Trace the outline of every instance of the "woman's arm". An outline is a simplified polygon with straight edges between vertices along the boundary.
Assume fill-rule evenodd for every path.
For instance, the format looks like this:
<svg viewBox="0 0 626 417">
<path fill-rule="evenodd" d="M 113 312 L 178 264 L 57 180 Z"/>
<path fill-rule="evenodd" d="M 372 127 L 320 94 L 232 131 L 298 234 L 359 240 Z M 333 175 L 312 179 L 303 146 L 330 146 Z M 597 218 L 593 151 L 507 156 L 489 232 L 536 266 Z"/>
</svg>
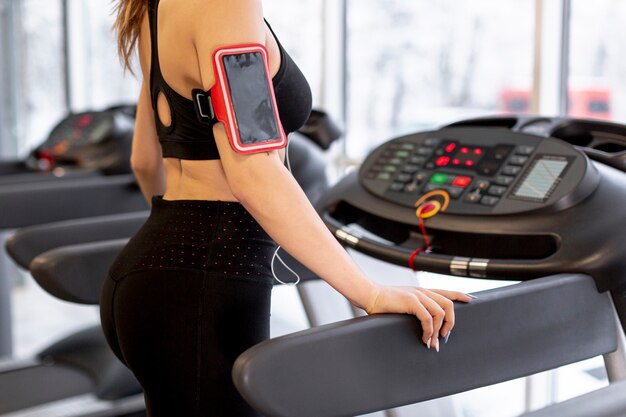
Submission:
<svg viewBox="0 0 626 417">
<path fill-rule="evenodd" d="M 469 296 L 457 292 L 431 291 L 419 288 L 382 286 L 372 283 L 352 260 L 326 227 L 293 177 L 284 166 L 277 152 L 243 155 L 234 152 L 230 145 L 223 124 L 217 124 L 213 130 L 225 173 L 232 192 L 271 237 L 295 258 L 349 299 L 353 304 L 364 309 L 369 313 L 406 313 L 415 315 L 420 319 L 424 331 L 423 340 L 427 345 L 437 347 L 439 335 L 446 337 L 454 324 L 454 314 L 452 300 L 470 301 Z M 203 22 L 197 29 L 195 41 L 204 89 L 208 90 L 214 84 L 211 57 L 216 47 L 244 43 L 266 43 L 262 12 L 259 0 L 214 0 L 212 4 L 211 12 L 202 18 Z"/>
<path fill-rule="evenodd" d="M 222 158 L 226 174 L 233 193 L 272 238 L 294 257 L 356 305 L 370 313 L 400 313 L 413 314 L 420 319 L 424 332 L 423 339 L 425 344 L 438 348 L 438 336 L 446 337 L 454 325 L 454 310 L 452 300 L 470 301 L 469 297 L 462 293 L 407 287 L 395 287 L 383 286 L 372 283 L 358 267 L 326 227 L 291 174 L 285 169 L 276 152 L 244 156 L 234 153 L 226 142 L 225 133 L 222 126 L 214 128 L 221 155 L 229 155 Z"/>
<path fill-rule="evenodd" d="M 165 173 L 163 165 L 161 151 L 156 132 L 150 98 L 150 92 L 144 77 L 142 84 L 137 107 L 136 121 L 132 145 L 131 160 L 131 166 L 142 192 L 150 205 L 153 196 L 158 195 L 162 195 L 165 191 Z"/>
<path fill-rule="evenodd" d="M 138 41 L 139 60 L 143 79 L 137 105 L 136 120 L 131 153 L 131 166 L 142 192 L 150 205 L 153 196 L 165 194 L 165 172 L 163 164 L 161 150 L 156 131 L 154 116 L 152 109 L 150 87 L 148 82 L 150 69 L 150 37 L 142 34 L 149 34 L 149 21 L 145 15 L 142 22 L 142 28 Z"/>
</svg>

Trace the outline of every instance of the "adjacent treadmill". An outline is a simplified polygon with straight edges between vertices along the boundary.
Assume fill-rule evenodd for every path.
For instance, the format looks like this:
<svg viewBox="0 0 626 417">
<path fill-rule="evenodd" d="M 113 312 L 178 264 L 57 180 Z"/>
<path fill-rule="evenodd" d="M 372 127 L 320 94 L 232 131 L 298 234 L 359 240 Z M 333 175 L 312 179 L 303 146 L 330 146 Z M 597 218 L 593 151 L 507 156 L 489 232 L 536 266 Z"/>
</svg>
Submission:
<svg viewBox="0 0 626 417">
<path fill-rule="evenodd" d="M 66 179 L 91 177 L 104 175 L 127 174 L 131 172 L 129 159 L 135 120 L 136 106 L 122 105 L 99 111 L 87 111 L 79 113 L 71 113 L 62 119 L 52 130 L 44 142 L 31 151 L 25 160 L 0 160 L 0 186 L 9 184 L 48 181 L 57 182 Z"/>
</svg>

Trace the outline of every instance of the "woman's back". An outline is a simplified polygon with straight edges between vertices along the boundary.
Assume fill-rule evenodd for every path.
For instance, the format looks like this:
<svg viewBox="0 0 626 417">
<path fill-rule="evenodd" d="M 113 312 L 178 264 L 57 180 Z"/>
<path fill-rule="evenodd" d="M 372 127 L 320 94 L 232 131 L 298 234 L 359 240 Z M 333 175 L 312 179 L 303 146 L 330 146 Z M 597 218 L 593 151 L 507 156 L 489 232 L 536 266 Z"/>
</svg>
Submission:
<svg viewBox="0 0 626 417">
<path fill-rule="evenodd" d="M 224 39 L 233 39 L 231 32 L 238 30 L 234 22 L 239 20 L 242 25 L 251 25 L 264 33 L 265 45 L 269 54 L 269 64 L 271 76 L 275 76 L 281 67 L 281 54 L 279 46 L 271 31 L 262 21 L 246 22 L 253 13 L 240 13 L 226 1 L 202 1 L 154 0 L 149 3 L 157 8 L 156 21 L 158 44 L 158 64 L 164 83 L 181 99 L 191 100 L 191 90 L 197 88 L 208 90 L 214 83 L 213 69 L 211 65 L 207 65 L 215 48 L 224 44 Z M 221 159 L 193 160 L 165 157 L 163 161 L 166 173 L 165 179 L 166 189 L 164 198 L 168 200 L 212 200 L 237 201 L 229 186 Z M 152 62 L 151 28 L 148 10 L 143 18 L 139 40 L 138 49 L 144 80 L 149 80 Z M 161 124 L 166 128 L 177 122 L 176 113 L 178 109 L 169 102 L 164 93 L 160 92 L 156 96 L 156 114 Z M 237 1 L 253 8 L 259 2 L 253 1 Z M 284 160 L 284 150 L 280 150 L 280 158 Z M 212 128 L 206 125 L 207 132 Z"/>
</svg>

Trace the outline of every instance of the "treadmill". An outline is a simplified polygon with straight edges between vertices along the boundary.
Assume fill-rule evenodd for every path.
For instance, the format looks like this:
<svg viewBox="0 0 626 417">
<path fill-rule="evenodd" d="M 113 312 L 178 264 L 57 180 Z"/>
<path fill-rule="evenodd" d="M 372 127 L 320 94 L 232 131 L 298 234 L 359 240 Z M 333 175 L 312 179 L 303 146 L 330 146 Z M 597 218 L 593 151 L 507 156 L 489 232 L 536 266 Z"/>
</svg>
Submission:
<svg viewBox="0 0 626 417">
<path fill-rule="evenodd" d="M 100 111 L 87 111 L 79 113 L 71 113 L 62 119 L 52 130 L 44 142 L 30 152 L 25 160 L 0 160 L 0 185 L 45 181 L 58 181 L 66 179 L 105 175 L 126 174 L 131 172 L 129 160 L 132 137 L 134 128 L 136 107 L 131 105 L 119 105 Z"/>
<path fill-rule="evenodd" d="M 595 411 L 582 415 L 609 416 L 626 414 L 626 365 L 625 337 L 626 299 L 626 126 L 586 120 L 513 117 L 464 121 L 437 131 L 413 134 L 393 139 L 372 151 L 359 170 L 346 176 L 316 205 L 327 226 L 343 245 L 392 264 L 461 277 L 523 281 L 516 285 L 480 292 L 477 300 L 456 306 L 456 325 L 449 343 L 436 355 L 420 343 L 421 326 L 414 317 L 403 315 L 375 315 L 336 323 L 263 342 L 241 355 L 233 371 L 234 382 L 246 400 L 266 417 L 329 417 L 352 416 L 429 400 L 537 373 L 603 354 L 611 387 L 578 401 L 539 412 L 532 417 L 567 416 L 582 403 L 595 403 Z M 446 210 L 424 221 L 427 236 L 420 231 L 415 202 L 430 192 L 430 198 L 445 206 L 444 194 L 450 197 Z M 606 402 L 601 399 L 617 392 L 621 395 Z"/>
</svg>

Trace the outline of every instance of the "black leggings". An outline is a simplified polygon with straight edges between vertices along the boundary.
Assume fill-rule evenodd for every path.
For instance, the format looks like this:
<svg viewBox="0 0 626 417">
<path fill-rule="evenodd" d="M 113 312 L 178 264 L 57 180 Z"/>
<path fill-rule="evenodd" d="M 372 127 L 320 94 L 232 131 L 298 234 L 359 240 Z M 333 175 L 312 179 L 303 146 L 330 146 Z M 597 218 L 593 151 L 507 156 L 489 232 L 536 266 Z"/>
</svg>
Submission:
<svg viewBox="0 0 626 417">
<path fill-rule="evenodd" d="M 231 372 L 234 361 L 244 350 L 268 338 L 272 276 L 269 264 L 276 245 L 240 203 L 219 201 L 167 201 L 155 196 L 150 218 L 117 258 L 104 285 L 101 297 L 101 321 L 107 339 L 114 352 L 135 374 L 144 390 L 148 414 L 152 417 L 246 417 L 259 416 L 241 397 L 232 383 Z"/>
</svg>

